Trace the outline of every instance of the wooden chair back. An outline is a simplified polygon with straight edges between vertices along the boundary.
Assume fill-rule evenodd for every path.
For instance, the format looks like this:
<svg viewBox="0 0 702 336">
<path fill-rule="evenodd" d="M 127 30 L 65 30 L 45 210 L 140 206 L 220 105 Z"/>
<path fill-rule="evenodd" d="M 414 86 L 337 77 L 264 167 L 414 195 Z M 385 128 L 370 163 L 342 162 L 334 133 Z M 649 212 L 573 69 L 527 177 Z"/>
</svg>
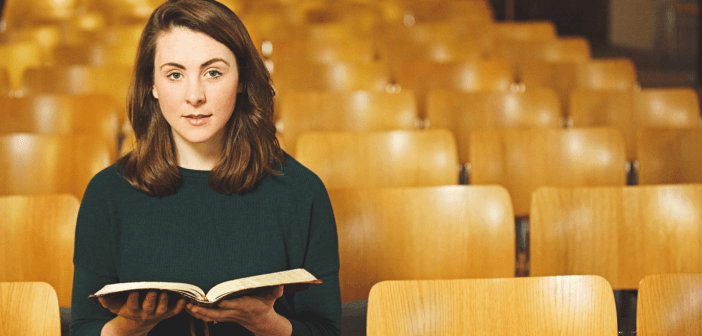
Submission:
<svg viewBox="0 0 702 336">
<path fill-rule="evenodd" d="M 591 60 L 591 50 L 590 45 L 587 39 L 580 37 L 568 37 L 564 38 L 539 40 L 524 40 L 498 39 L 494 41 L 494 50 L 493 57 L 510 60 L 519 80 L 522 78 L 521 72 L 525 60 L 533 59 L 550 62 L 586 62 Z"/>
<path fill-rule="evenodd" d="M 650 275 L 641 280 L 638 291 L 637 306 L 637 335 L 645 336 L 660 335 L 671 335 L 690 336 L 702 334 L 702 296 L 699 292 L 702 288 L 702 273 L 692 274 L 664 274 Z"/>
<path fill-rule="evenodd" d="M 394 10 L 405 10 L 402 20 L 404 24 L 416 24 L 442 22 L 449 22 L 456 25 L 463 23 L 492 23 L 493 19 L 492 9 L 488 1 L 480 0 L 474 1 L 409 1 L 397 2 L 403 8 L 397 8 Z"/>
<path fill-rule="evenodd" d="M 418 115 L 415 99 L 412 92 L 406 91 L 395 93 L 364 91 L 342 92 L 312 91 L 299 91 L 280 95 L 277 101 L 276 112 L 283 128 L 282 133 L 290 153 L 294 153 L 295 143 L 299 135 L 308 131 L 350 131 L 357 132 L 403 130 L 413 130 L 418 120 Z"/>
<path fill-rule="evenodd" d="M 60 313 L 56 292 L 49 283 L 39 282 L 0 282 L 0 318 L 3 322 L 0 326 L 0 334 L 5 335 L 28 336 L 61 336 Z"/>
<path fill-rule="evenodd" d="M 93 134 L 103 139 L 105 143 L 109 145 L 112 159 L 116 158 L 120 130 L 118 105 L 110 95 L 102 94 L 69 95 L 53 94 L 39 94 L 17 98 L 0 97 L 0 118 L 7 121 L 0 125 L 0 134 L 19 133 L 60 134 Z"/>
<path fill-rule="evenodd" d="M 110 149 L 102 138 L 92 135 L 55 135 L 20 133 L 13 134 L 0 134 L 0 195 L 15 195 L 65 193 L 70 193 L 81 199 L 90 179 L 97 173 L 108 166 L 111 162 Z"/>
<path fill-rule="evenodd" d="M 509 196 L 504 188 L 497 186 L 444 186 L 440 187 L 345 189 L 330 189 L 329 193 L 334 210 L 339 236 L 339 246 L 341 267 L 339 276 L 343 302 L 366 299 L 372 286 L 380 281 L 410 279 L 443 279 L 513 277 L 515 273 L 515 241 L 514 218 Z"/>
<path fill-rule="evenodd" d="M 318 175 L 324 182 L 327 188 L 400 187 L 451 185 L 458 184 L 458 161 L 455 140 L 450 131 L 436 129 L 423 131 L 352 132 L 308 132 L 300 135 L 297 140 L 295 158 Z"/>
<path fill-rule="evenodd" d="M 681 129 L 644 128 L 638 131 L 637 142 L 638 184 L 642 185 L 655 184 L 694 183 L 702 183 L 702 135 L 702 128 Z"/>
<path fill-rule="evenodd" d="M 508 40 L 521 41 L 556 40 L 558 36 L 555 25 L 549 21 L 529 21 L 525 22 L 501 22 L 495 24 L 495 38 Z"/>
<path fill-rule="evenodd" d="M 51 94 L 89 94 L 98 93 L 109 94 L 120 107 L 120 121 L 127 120 L 127 96 L 131 79 L 132 71 L 131 67 L 125 66 L 114 66 L 100 67 L 75 65 L 73 66 L 52 66 L 27 69 L 24 73 L 21 90 L 24 95 Z"/>
<path fill-rule="evenodd" d="M 577 88 L 578 84 L 578 70 L 580 62 L 561 61 L 559 62 L 530 58 L 519 62 L 523 65 L 518 70 L 519 80 L 524 84 L 526 91 L 536 87 L 543 87 L 552 89 L 556 92 L 561 103 L 561 110 L 565 119 L 567 116 L 571 92 Z"/>
<path fill-rule="evenodd" d="M 644 128 L 681 128 L 700 127 L 700 106 L 696 92 L 690 88 L 667 88 L 665 89 L 645 89 L 640 91 L 630 90 L 589 90 L 577 89 L 571 94 L 569 124 L 576 127 L 609 126 L 617 128 L 624 137 L 627 153 L 627 159 L 631 161 L 636 159 L 637 147 L 637 131 Z"/>
<path fill-rule="evenodd" d="M 662 273 L 679 273 L 702 272 L 702 255 L 698 245 L 702 238 L 702 185 L 683 185 L 611 187 L 541 188 L 534 192 L 530 220 L 530 274 L 536 276 L 596 274 L 608 280 L 614 289 L 621 290 L 637 289 L 640 281 L 647 275 Z"/>
<path fill-rule="evenodd" d="M 543 186 L 593 186 L 597 185 L 626 186 L 626 164 L 623 139 L 614 128 L 581 128 L 579 129 L 493 129 L 475 130 L 470 133 L 469 142 L 470 184 L 496 184 L 505 186 L 511 195 L 516 217 L 529 216 L 532 192 Z"/>
<path fill-rule="evenodd" d="M 477 61 L 481 59 L 486 58 L 488 51 L 484 44 L 480 40 L 480 36 L 471 36 L 452 39 L 440 39 L 421 41 L 394 39 L 380 42 L 378 47 L 379 51 L 379 57 L 387 63 L 390 70 L 395 78 L 403 61 L 416 60 L 441 63 L 450 62 L 466 62 Z"/>
<path fill-rule="evenodd" d="M 581 63 L 578 70 L 578 88 L 598 90 L 630 90 L 638 87 L 636 67 L 632 60 L 625 58 L 608 58 L 606 59 L 597 59 Z"/>
<path fill-rule="evenodd" d="M 14 90 L 20 89 L 23 72 L 27 69 L 41 66 L 43 62 L 41 47 L 37 44 L 32 42 L 15 42 L 17 43 L 0 44 L 0 67 L 4 67 L 8 71 L 10 87 Z"/>
<path fill-rule="evenodd" d="M 101 67 L 108 66 L 133 67 L 136 57 L 138 44 L 120 44 L 110 45 L 103 43 L 83 43 L 81 44 L 61 44 L 54 47 L 51 59 L 52 66 L 69 66 L 76 65 Z"/>
<path fill-rule="evenodd" d="M 9 74 L 6 66 L 0 66 L 0 96 L 6 96 L 10 94 L 11 88 L 9 76 Z"/>
<path fill-rule="evenodd" d="M 466 163 L 469 159 L 469 133 L 474 130 L 488 128 L 560 128 L 562 124 L 560 106 L 556 93 L 546 88 L 534 88 L 521 93 L 502 91 L 465 92 L 440 90 L 429 92 L 427 99 L 427 110 L 426 117 L 430 127 L 445 128 L 451 130 L 456 138 L 460 163 Z"/>
<path fill-rule="evenodd" d="M 0 207 L 5 215 L 0 220 L 1 243 L 0 248 L 0 281 L 40 281 L 48 283 L 56 289 L 60 306 L 70 307 L 73 278 L 73 253 L 75 228 L 80 201 L 72 194 L 46 194 L 44 195 L 30 195 L 0 196 Z"/>
<path fill-rule="evenodd" d="M 507 91 L 514 81 L 512 68 L 508 61 L 497 59 L 484 59 L 486 60 L 441 63 L 416 60 L 409 60 L 402 63 L 398 69 L 397 82 L 403 90 L 408 89 L 416 94 L 420 116 L 424 116 L 426 109 L 426 97 L 429 92 L 436 90 L 475 91 Z"/>
<path fill-rule="evenodd" d="M 386 65 L 380 62 L 362 63 L 339 62 L 335 63 L 318 63 L 298 61 L 275 64 L 271 75 L 276 93 L 285 93 L 295 91 L 312 91 L 316 90 L 337 91 L 355 91 L 359 90 L 380 91 L 385 91 L 391 81 L 389 72 Z"/>
<path fill-rule="evenodd" d="M 568 276 L 564 277 L 528 277 L 505 279 L 479 279 L 396 281 L 381 282 L 372 288 L 368 302 L 367 336 L 389 335 L 525 335 L 529 336 L 546 335 L 578 336 L 583 335 L 618 335 L 615 303 L 612 289 L 605 279 L 597 276 Z"/>
<path fill-rule="evenodd" d="M 304 61 L 320 63 L 351 62 L 364 62 L 369 63 L 374 61 L 376 57 L 375 45 L 371 39 L 357 39 L 338 41 L 300 40 L 275 41 L 272 45 L 271 59 L 274 63 Z"/>
</svg>

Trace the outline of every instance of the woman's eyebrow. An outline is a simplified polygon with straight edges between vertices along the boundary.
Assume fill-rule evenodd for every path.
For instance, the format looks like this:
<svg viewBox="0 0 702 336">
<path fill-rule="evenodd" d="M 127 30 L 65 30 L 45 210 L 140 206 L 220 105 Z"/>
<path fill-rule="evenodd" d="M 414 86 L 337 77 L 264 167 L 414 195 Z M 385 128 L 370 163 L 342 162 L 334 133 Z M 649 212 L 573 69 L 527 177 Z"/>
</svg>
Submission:
<svg viewBox="0 0 702 336">
<path fill-rule="evenodd" d="M 200 67 L 201 69 L 206 67 L 214 63 L 218 62 L 222 62 L 226 64 L 227 66 L 231 65 L 225 60 L 221 58 L 213 58 L 203 63 Z M 160 66 L 159 68 L 162 68 L 166 66 L 172 66 L 183 70 L 187 69 L 183 65 L 176 63 L 172 62 L 168 62 Z"/>
</svg>

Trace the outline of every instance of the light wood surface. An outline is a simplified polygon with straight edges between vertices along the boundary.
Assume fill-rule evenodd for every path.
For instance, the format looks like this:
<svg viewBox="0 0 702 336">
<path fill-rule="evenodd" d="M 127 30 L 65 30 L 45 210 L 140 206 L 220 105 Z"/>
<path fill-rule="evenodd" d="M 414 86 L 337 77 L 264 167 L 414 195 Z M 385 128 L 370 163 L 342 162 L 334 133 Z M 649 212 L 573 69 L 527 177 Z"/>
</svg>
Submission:
<svg viewBox="0 0 702 336">
<path fill-rule="evenodd" d="M 497 186 L 444 186 L 442 187 L 358 189 L 330 189 L 329 193 L 334 210 L 339 238 L 339 248 L 341 265 L 340 278 L 342 298 L 344 302 L 367 298 L 371 287 L 379 281 L 388 280 L 413 279 L 511 277 L 515 275 L 515 241 L 514 218 L 508 193 L 504 188 Z"/>
<path fill-rule="evenodd" d="M 512 198 L 516 216 L 528 216 L 532 192 L 541 186 L 583 186 L 606 185 L 624 186 L 626 182 L 626 164 L 623 139 L 614 128 L 575 128 L 573 129 L 488 129 L 471 131 L 469 139 L 469 161 L 471 168 L 469 184 L 498 184 L 506 187 Z"/>
<path fill-rule="evenodd" d="M 400 13 L 406 15 L 410 13 L 415 23 L 450 22 L 456 24 L 463 22 L 492 23 L 493 17 L 491 6 L 487 1 L 479 0 L 474 1 L 406 1 L 398 2 L 402 6 L 401 10 L 408 10 L 409 13 Z"/>
<path fill-rule="evenodd" d="M 517 74 L 517 78 L 521 78 L 521 69 L 524 67 L 523 62 L 529 59 L 533 59 L 551 62 L 583 62 L 591 60 L 591 50 L 589 42 L 585 38 L 579 37 L 567 37 L 563 38 L 542 40 L 527 40 L 523 41 L 508 39 L 496 39 L 494 42 L 494 50 L 493 57 L 510 60 Z"/>
<path fill-rule="evenodd" d="M 427 112 L 426 117 L 430 127 L 446 128 L 452 131 L 456 138 L 460 163 L 466 163 L 469 159 L 469 133 L 474 130 L 488 128 L 558 128 L 562 126 L 560 103 L 555 92 L 546 88 L 533 88 L 522 93 L 502 91 L 461 92 L 440 90 L 429 92 L 427 99 Z"/>
<path fill-rule="evenodd" d="M 396 75 L 402 62 L 408 60 L 418 60 L 436 62 L 456 62 L 475 61 L 484 58 L 488 55 L 488 48 L 485 43 L 481 42 L 481 36 L 469 36 L 446 39 L 434 39 L 423 41 L 395 39 L 387 40 L 380 42 L 378 47 L 380 58 L 386 61 L 392 74 Z"/>
<path fill-rule="evenodd" d="M 693 274 L 662 274 L 646 276 L 641 282 L 639 286 L 637 304 L 637 335 L 646 336 L 662 336 L 666 335 L 689 336 L 702 334 L 702 272 Z"/>
<path fill-rule="evenodd" d="M 522 22 L 502 22 L 495 24 L 495 39 L 505 39 L 517 41 L 535 41 L 542 40 L 557 39 L 558 37 L 555 25 L 549 21 L 526 21 Z"/>
<path fill-rule="evenodd" d="M 416 94 L 420 116 L 423 116 L 426 108 L 426 97 L 429 92 L 436 90 L 474 91 L 487 90 L 507 91 L 514 80 L 512 68 L 508 61 L 499 59 L 487 59 L 476 61 L 454 62 L 434 62 L 415 60 L 407 60 L 400 65 L 397 75 L 397 81 L 403 90 L 408 89 Z"/>
<path fill-rule="evenodd" d="M 52 135 L 22 133 L 0 135 L 0 195 L 64 193 L 71 193 L 80 199 L 91 178 L 97 173 L 111 164 L 109 147 L 100 137 L 89 135 Z"/>
<path fill-rule="evenodd" d="M 137 43 L 127 43 L 125 40 L 124 44 L 119 44 L 111 45 L 104 43 L 63 44 L 60 44 L 52 48 L 51 64 L 55 66 L 69 66 L 73 65 L 96 66 L 124 66 L 133 67 L 136 58 L 138 45 Z"/>
<path fill-rule="evenodd" d="M 573 91 L 570 100 L 570 122 L 574 127 L 611 126 L 617 128 L 624 136 L 627 152 L 627 160 L 636 160 L 637 148 L 637 131 L 643 128 L 681 128 L 700 127 L 700 106 L 696 92 L 690 88 L 666 88 L 664 89 L 624 90 L 590 90 L 578 89 Z"/>
<path fill-rule="evenodd" d="M 340 62 L 323 64 L 309 62 L 298 61 L 294 62 L 279 62 L 275 64 L 271 75 L 276 93 L 284 93 L 294 91 L 305 91 L 318 90 L 341 91 L 370 90 L 375 91 L 385 91 L 390 81 L 390 75 L 385 64 L 378 62 Z"/>
<path fill-rule="evenodd" d="M 8 95 L 11 89 L 9 75 L 8 71 L 6 67 L 7 66 L 0 66 L 0 96 L 4 96 Z"/>
<path fill-rule="evenodd" d="M 128 66 L 90 66 L 75 65 L 71 66 L 51 66 L 27 69 L 23 74 L 21 90 L 24 95 L 51 94 L 91 94 L 96 93 L 109 94 L 119 106 L 120 110 L 119 114 L 120 122 L 127 120 L 127 96 L 132 74 L 132 68 Z"/>
<path fill-rule="evenodd" d="M 21 85 L 22 77 L 24 71 L 29 68 L 40 66 L 44 60 L 42 58 L 42 53 L 39 45 L 32 42 L 15 42 L 17 43 L 0 44 L 0 66 L 4 67 L 8 70 L 10 85 L 13 90 L 19 89 Z"/>
<path fill-rule="evenodd" d="M 295 40 L 277 41 L 271 45 L 273 48 L 271 58 L 274 63 L 283 62 L 292 62 L 300 60 L 323 63 L 346 62 L 373 62 L 376 56 L 374 42 L 370 39 L 352 39 L 354 40 L 335 41 L 331 42 L 327 41 L 309 40 Z"/>
<path fill-rule="evenodd" d="M 638 87 L 636 67 L 632 60 L 625 58 L 600 58 L 581 63 L 578 70 L 578 88 L 598 90 L 630 90 Z"/>
<path fill-rule="evenodd" d="M 639 185 L 652 184 L 691 183 L 702 183 L 702 127 L 688 129 L 639 129 L 637 142 L 638 181 Z"/>
<path fill-rule="evenodd" d="M 110 147 L 110 153 L 113 160 L 117 155 L 119 127 L 119 107 L 110 95 L 102 94 L 68 95 L 40 94 L 19 98 L 12 98 L 0 97 L 0 118 L 5 121 L 0 126 L 0 134 L 17 133 L 62 134 L 91 134 L 101 137 Z"/>
<path fill-rule="evenodd" d="M 4 214 L 0 221 L 0 271 L 0 281 L 41 281 L 49 283 L 56 289 L 60 305 L 68 308 L 71 304 L 71 296 L 73 273 L 73 253 L 75 228 L 79 206 L 78 198 L 68 194 L 52 194 L 47 195 L 13 196 L 0 196 L 0 208 Z"/>
<path fill-rule="evenodd" d="M 364 91 L 342 92 L 314 91 L 299 91 L 280 95 L 277 100 L 276 112 L 282 122 L 282 132 L 286 142 L 290 144 L 287 150 L 291 153 L 295 152 L 294 144 L 300 134 L 309 131 L 352 131 L 356 132 L 402 130 L 413 130 L 418 119 L 418 114 L 415 99 L 412 92 L 406 91 L 395 93 Z"/>
<path fill-rule="evenodd" d="M 367 336 L 389 335 L 499 335 L 554 336 L 617 335 L 616 309 L 612 289 L 605 279 L 595 276 L 573 276 L 569 277 L 537 277 L 502 279 L 477 279 L 421 281 L 391 281 L 379 283 L 371 291 L 368 303 Z"/>
<path fill-rule="evenodd" d="M 636 289 L 641 279 L 650 274 L 702 272 L 702 198 L 702 185 L 673 185 L 625 187 L 541 188 L 534 193 L 530 220 L 531 276 L 595 274 L 602 276 L 608 280 L 614 289 Z"/>
<path fill-rule="evenodd" d="M 295 158 L 318 175 L 324 182 L 327 188 L 397 187 L 449 185 L 458 184 L 458 161 L 455 140 L 452 134 L 447 130 L 436 129 L 423 131 L 396 131 L 360 133 L 356 132 L 308 132 L 298 136 Z"/>
<path fill-rule="evenodd" d="M 61 336 L 61 331 L 59 307 L 55 290 L 49 284 L 41 282 L 0 282 L 0 334 L 4 335 L 27 336 Z"/>
<path fill-rule="evenodd" d="M 575 61 L 561 61 L 557 62 L 532 58 L 521 61 L 522 66 L 519 70 L 519 79 L 525 86 L 526 90 L 536 87 L 545 87 L 554 90 L 557 94 L 561 103 L 561 110 L 565 118 L 568 112 L 570 96 L 571 92 L 577 88 L 578 84 L 578 69 L 581 62 Z"/>
</svg>

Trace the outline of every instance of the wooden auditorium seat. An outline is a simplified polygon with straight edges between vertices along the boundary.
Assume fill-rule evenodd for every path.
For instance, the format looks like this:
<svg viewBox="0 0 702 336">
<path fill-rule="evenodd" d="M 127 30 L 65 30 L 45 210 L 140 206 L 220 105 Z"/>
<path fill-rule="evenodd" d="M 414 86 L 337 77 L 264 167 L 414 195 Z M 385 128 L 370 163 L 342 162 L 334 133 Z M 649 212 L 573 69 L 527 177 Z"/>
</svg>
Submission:
<svg viewBox="0 0 702 336">
<path fill-rule="evenodd" d="M 639 284 L 637 304 L 637 335 L 644 336 L 671 335 L 690 336 L 702 334 L 702 273 L 693 273 L 687 274 L 677 273 L 675 274 L 657 274 L 644 277 Z"/>
<path fill-rule="evenodd" d="M 331 91 L 354 91 L 358 90 L 385 91 L 391 82 L 389 72 L 385 63 L 379 62 L 349 62 L 319 63 L 299 61 L 276 63 L 271 74 L 274 87 L 277 93 L 284 93 L 296 91 L 324 90 Z"/>
<path fill-rule="evenodd" d="M 647 128 L 639 130 L 637 140 L 638 185 L 656 184 L 693 183 L 702 183 L 702 128 L 679 129 Z"/>
<path fill-rule="evenodd" d="M 510 193 L 514 205 L 515 215 L 519 217 L 529 216 L 532 192 L 543 186 L 593 186 L 597 185 L 626 186 L 626 164 L 623 139 L 614 128 L 580 128 L 578 129 L 487 129 L 471 131 L 469 139 L 470 184 L 496 184 L 505 186 Z"/>
<path fill-rule="evenodd" d="M 525 21 L 521 22 L 501 22 L 494 25 L 495 33 L 495 40 L 529 41 L 550 40 L 557 39 L 558 35 L 554 23 L 549 21 Z"/>
<path fill-rule="evenodd" d="M 514 80 L 512 68 L 508 61 L 497 59 L 486 59 L 482 60 L 444 63 L 415 60 L 409 60 L 402 63 L 398 69 L 397 82 L 403 90 L 408 89 L 416 94 L 420 116 L 424 116 L 426 109 L 426 97 L 429 92 L 436 90 L 475 91 L 487 90 L 498 91 L 508 91 Z"/>
<path fill-rule="evenodd" d="M 554 61 L 534 59 L 523 60 L 519 74 L 521 83 L 528 89 L 532 87 L 548 87 L 557 92 L 562 104 L 562 110 L 566 118 L 569 111 L 571 94 L 575 89 L 598 90 L 633 90 L 638 88 L 636 69 L 632 61 L 625 58 L 616 58 L 612 59 L 599 59 L 587 61 Z"/>
<path fill-rule="evenodd" d="M 323 91 L 298 91 L 280 95 L 277 100 L 276 113 L 282 129 L 282 133 L 291 154 L 295 152 L 295 142 L 300 134 L 309 131 L 351 131 L 355 132 L 405 130 L 413 130 L 418 120 L 418 115 L 414 95 L 408 91 L 393 93 L 369 91 L 335 92 Z"/>
<path fill-rule="evenodd" d="M 562 124 L 559 99 L 552 90 L 545 88 L 534 88 L 521 93 L 505 91 L 489 91 L 471 92 L 449 91 L 440 90 L 429 92 L 427 100 L 426 124 L 431 128 L 437 127 L 451 130 L 456 138 L 460 163 L 463 164 L 469 161 L 469 136 L 471 131 L 486 128 L 560 128 Z"/>
<path fill-rule="evenodd" d="M 438 187 L 399 188 L 329 189 L 339 234 L 339 245 L 341 268 L 339 277 L 343 302 L 366 299 L 371 288 L 375 283 L 387 280 L 420 279 L 501 278 L 515 276 L 515 234 L 512 208 L 509 196 L 504 188 L 497 186 L 442 186 Z"/>
<path fill-rule="evenodd" d="M 3 97 L 9 95 L 11 88 L 9 76 L 6 66 L 0 66 L 0 97 Z"/>
<path fill-rule="evenodd" d="M 371 39 L 352 39 L 354 40 L 334 41 L 302 40 L 296 40 L 276 41 L 272 43 L 272 52 L 270 58 L 274 64 L 299 61 L 304 61 L 322 63 L 349 62 L 373 62 L 376 56 L 375 45 Z"/>
<path fill-rule="evenodd" d="M 691 88 L 681 88 L 646 89 L 638 91 L 630 90 L 589 90 L 577 89 L 571 94 L 569 124 L 576 127 L 609 126 L 617 128 L 624 137 L 627 153 L 627 159 L 631 161 L 635 160 L 637 151 L 636 144 L 637 131 L 644 128 L 683 128 L 700 127 L 700 107 L 697 93 Z"/>
<path fill-rule="evenodd" d="M 541 40 L 524 40 L 498 39 L 494 41 L 494 50 L 492 57 L 510 60 L 515 71 L 518 81 L 522 78 L 521 72 L 525 61 L 530 59 L 551 62 L 584 62 L 592 60 L 590 44 L 587 39 L 580 37 L 566 37 L 562 38 Z"/>
<path fill-rule="evenodd" d="M 489 335 L 559 335 L 563 336 L 602 335 L 614 336 L 618 335 L 616 310 L 612 289 L 604 278 L 596 276 L 564 276 L 560 277 L 528 277 L 506 279 L 410 280 L 381 282 L 372 288 L 368 303 L 367 336 L 408 335 L 464 335 L 468 336 Z"/>
<path fill-rule="evenodd" d="M 4 335 L 27 336 L 61 336 L 60 315 L 56 292 L 49 283 L 42 282 L 0 282 L 0 328 L 0 334 Z"/>
<path fill-rule="evenodd" d="M 578 187 L 562 188 L 546 187 L 536 190 L 533 197 L 530 221 L 531 276 L 596 274 L 606 278 L 615 290 L 636 290 L 644 276 L 662 273 L 683 273 L 702 272 L 702 255 L 699 248 L 702 236 L 702 184 L 685 185 L 636 186 L 614 187 Z"/>
<path fill-rule="evenodd" d="M 61 193 L 70 193 L 81 199 L 90 179 L 97 173 L 112 163 L 109 146 L 100 137 L 92 135 L 55 135 L 20 133 L 13 134 L 0 134 L 0 195 L 15 195 Z"/>
<path fill-rule="evenodd" d="M 109 94 L 120 107 L 120 123 L 124 123 L 127 119 L 127 98 L 132 72 L 132 68 L 128 66 L 92 66 L 74 65 L 72 66 L 50 66 L 28 69 L 24 72 L 21 89 L 23 95 L 51 94 L 85 94 L 100 93 Z"/>
<path fill-rule="evenodd" d="M 306 132 L 297 138 L 295 158 L 318 175 L 328 188 L 401 187 L 451 185 L 458 184 L 458 161 L 455 140 L 452 134 L 447 130 L 436 129 L 421 131 L 349 132 Z"/>
<path fill-rule="evenodd" d="M 117 158 L 118 140 L 120 131 L 118 106 L 111 96 L 104 94 L 65 95 L 58 94 L 39 94 L 16 98 L 0 97 L 0 116 L 5 122 L 0 125 L 0 134 L 19 133 L 58 134 L 92 134 L 101 137 L 110 147 L 111 159 Z"/>
<path fill-rule="evenodd" d="M 29 42 L 18 42 L 14 43 L 4 43 L 0 44 L 0 67 L 5 68 L 8 72 L 10 87 L 13 90 L 20 89 L 23 73 L 27 69 L 41 66 L 44 61 L 41 49 L 37 43 Z"/>
<path fill-rule="evenodd" d="M 0 208 L 4 214 L 0 221 L 0 281 L 41 281 L 51 284 L 57 291 L 59 305 L 70 308 L 73 276 L 73 253 L 75 228 L 80 201 L 72 194 L 45 194 L 43 195 L 26 195 L 0 196 Z"/>
</svg>

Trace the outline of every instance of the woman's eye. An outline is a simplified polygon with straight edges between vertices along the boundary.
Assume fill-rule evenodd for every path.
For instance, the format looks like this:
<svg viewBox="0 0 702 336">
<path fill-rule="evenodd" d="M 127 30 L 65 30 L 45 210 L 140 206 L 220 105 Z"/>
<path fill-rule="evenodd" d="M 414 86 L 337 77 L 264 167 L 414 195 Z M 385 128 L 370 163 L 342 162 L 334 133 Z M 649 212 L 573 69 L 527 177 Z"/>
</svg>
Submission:
<svg viewBox="0 0 702 336">
<path fill-rule="evenodd" d="M 221 76 L 223 74 L 220 71 L 216 70 L 210 70 L 208 71 L 207 71 L 206 75 L 211 78 L 217 78 Z"/>
<path fill-rule="evenodd" d="M 167 75 L 168 78 L 172 80 L 178 80 L 182 78 L 182 74 L 177 72 L 175 72 Z"/>
</svg>

